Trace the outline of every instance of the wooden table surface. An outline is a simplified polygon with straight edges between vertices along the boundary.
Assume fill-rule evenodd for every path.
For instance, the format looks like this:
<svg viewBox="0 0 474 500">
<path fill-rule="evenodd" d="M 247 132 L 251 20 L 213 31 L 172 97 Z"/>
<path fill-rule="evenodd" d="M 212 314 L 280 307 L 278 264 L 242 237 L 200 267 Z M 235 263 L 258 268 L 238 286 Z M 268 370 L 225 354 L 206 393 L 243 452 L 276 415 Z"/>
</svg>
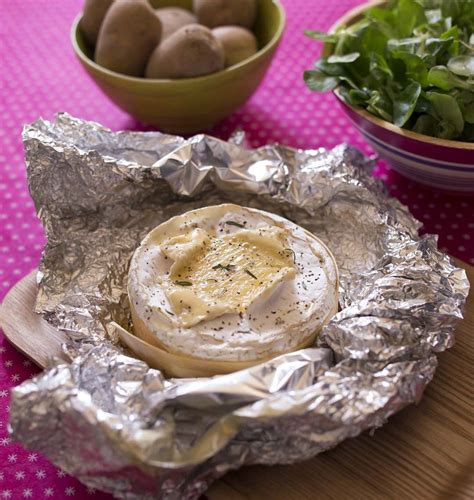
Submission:
<svg viewBox="0 0 474 500">
<path fill-rule="evenodd" d="M 382 498 L 405 499 L 474 499 L 474 405 L 473 401 L 474 373 L 474 293 L 470 293 L 464 319 L 457 329 L 455 347 L 439 355 L 439 366 L 419 405 L 412 405 L 394 416 L 372 436 L 368 433 L 342 443 L 335 448 L 308 461 L 293 465 L 277 466 L 251 466 L 228 474 L 213 485 L 207 494 L 210 500 L 240 500 L 244 499 L 287 500 L 322 499 L 363 499 Z M 38 316 L 31 313 L 36 292 L 34 272 L 15 286 L 7 296 L 0 311 L 0 322 L 9 340 L 28 356 L 44 367 L 51 353 L 60 354 L 60 345 L 64 338 L 62 333 L 54 329 Z M 470 282 L 474 285 L 474 268 L 458 261 L 456 262 L 467 270 Z M 26 338 L 24 331 L 31 332 Z M 45 335 L 49 341 L 45 346 Z"/>
<path fill-rule="evenodd" d="M 456 331 L 456 343 L 453 348 L 439 355 L 439 365 L 433 380 L 428 386 L 420 403 L 406 408 L 391 418 L 388 423 L 371 435 L 367 432 L 356 438 L 345 441 L 335 448 L 308 461 L 293 465 L 277 466 L 250 466 L 227 474 L 206 493 L 210 500 L 240 500 L 244 499 L 289 500 L 320 499 L 363 499 L 382 498 L 405 499 L 474 499 L 474 292 L 471 291 L 465 311 L 465 318 Z M 459 265 L 467 270 L 469 281 L 474 289 L 474 268 L 457 260 Z"/>
</svg>

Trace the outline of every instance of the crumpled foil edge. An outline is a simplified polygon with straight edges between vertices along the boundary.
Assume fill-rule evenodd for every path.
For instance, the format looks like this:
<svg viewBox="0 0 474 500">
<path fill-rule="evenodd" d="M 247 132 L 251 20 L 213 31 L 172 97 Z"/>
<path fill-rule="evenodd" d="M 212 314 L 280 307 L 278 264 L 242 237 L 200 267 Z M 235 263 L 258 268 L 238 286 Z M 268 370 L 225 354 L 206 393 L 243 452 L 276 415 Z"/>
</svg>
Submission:
<svg viewBox="0 0 474 500">
<path fill-rule="evenodd" d="M 53 462 L 89 486 L 108 491 L 121 498 L 195 498 L 226 471 L 248 464 L 292 463 L 307 459 L 366 429 L 383 425 L 388 417 L 406 405 L 419 400 L 437 365 L 436 353 L 451 347 L 469 288 L 465 273 L 437 249 L 435 236 L 418 237 L 419 224 L 398 201 L 387 196 L 381 182 L 371 176 L 372 163 L 352 147 L 340 146 L 332 150 L 297 150 L 274 144 L 250 151 L 239 144 L 201 135 L 186 139 L 159 133 L 115 132 L 61 113 L 53 124 L 40 119 L 23 130 L 29 187 L 48 239 L 40 267 L 36 311 L 71 335 L 67 349 L 72 363 L 60 362 L 44 373 L 14 388 L 11 406 L 10 429 L 13 438 L 47 455 Z M 130 322 L 124 285 L 131 253 L 148 230 L 173 215 L 195 207 L 230 201 L 279 213 L 317 234 L 335 254 L 341 272 L 340 311 L 327 325 L 313 348 L 301 350 L 238 373 L 205 379 L 166 380 L 162 374 L 124 352 L 108 327 L 111 319 L 125 326 Z"/>
</svg>

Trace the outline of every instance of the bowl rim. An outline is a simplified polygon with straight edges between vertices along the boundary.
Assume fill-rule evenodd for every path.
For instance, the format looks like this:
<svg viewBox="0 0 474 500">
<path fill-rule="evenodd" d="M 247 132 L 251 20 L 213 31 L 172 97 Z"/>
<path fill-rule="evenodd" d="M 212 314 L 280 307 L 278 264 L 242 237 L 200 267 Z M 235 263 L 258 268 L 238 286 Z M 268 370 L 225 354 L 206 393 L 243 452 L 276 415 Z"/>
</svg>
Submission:
<svg viewBox="0 0 474 500">
<path fill-rule="evenodd" d="M 76 17 L 73 22 L 70 33 L 70 38 L 73 49 L 77 57 L 86 65 L 91 67 L 95 70 L 111 77 L 118 78 L 131 83 L 140 83 L 144 85 L 168 84 L 172 83 L 176 85 L 185 85 L 190 82 L 197 83 L 236 72 L 243 67 L 257 60 L 276 47 L 280 40 L 284 31 L 286 23 L 286 15 L 283 7 L 279 0 L 272 0 L 272 3 L 277 9 L 279 20 L 277 28 L 274 34 L 267 44 L 266 44 L 253 55 L 234 65 L 214 73 L 190 78 L 162 79 L 153 79 L 126 75 L 110 70 L 98 64 L 84 53 L 77 42 L 77 35 L 79 28 L 79 24 L 83 16 L 82 10 Z"/>
<path fill-rule="evenodd" d="M 404 129 L 393 124 L 368 112 L 368 111 L 362 108 L 356 107 L 348 103 L 339 95 L 337 91 L 332 91 L 336 98 L 341 102 L 362 118 L 380 127 L 397 134 L 405 138 L 426 143 L 432 145 L 441 146 L 466 150 L 474 150 L 474 143 L 463 141 L 451 140 L 434 137 Z M 361 16 L 366 10 L 372 7 L 386 4 L 389 0 L 370 0 L 351 9 L 341 17 L 329 28 L 328 32 L 333 32 L 338 28 L 344 25 L 350 25 L 356 18 Z M 325 42 L 321 55 L 326 56 L 330 54 L 333 44 Z"/>
</svg>

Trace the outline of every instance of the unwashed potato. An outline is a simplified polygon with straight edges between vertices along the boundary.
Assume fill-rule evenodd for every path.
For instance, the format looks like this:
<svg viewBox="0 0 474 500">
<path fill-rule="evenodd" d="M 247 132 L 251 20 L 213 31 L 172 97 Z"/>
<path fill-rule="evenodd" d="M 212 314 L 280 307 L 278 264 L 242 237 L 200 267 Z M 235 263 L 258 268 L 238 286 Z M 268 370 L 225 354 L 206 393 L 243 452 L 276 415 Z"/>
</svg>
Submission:
<svg viewBox="0 0 474 500">
<path fill-rule="evenodd" d="M 193 0 L 193 9 L 197 16 L 200 23 L 211 28 L 227 25 L 237 25 L 251 28 L 255 22 L 256 12 L 256 0 Z"/>
<path fill-rule="evenodd" d="M 146 78 L 184 78 L 204 75 L 224 69 L 224 51 L 222 46 L 207 27 L 197 24 L 192 24 L 181 28 L 171 35 L 155 48 L 148 63 L 145 74 Z"/>
<path fill-rule="evenodd" d="M 85 0 L 83 15 L 80 23 L 80 27 L 83 34 L 88 43 L 92 45 L 96 44 L 101 25 L 106 13 L 113 1 L 114 0 Z"/>
<path fill-rule="evenodd" d="M 197 23 L 197 18 L 192 12 L 178 7 L 166 7 L 157 9 L 155 11 L 161 22 L 162 26 L 162 31 L 161 40 L 163 40 L 182 27 L 191 24 Z"/>
<path fill-rule="evenodd" d="M 107 12 L 100 30 L 95 53 L 95 61 L 101 66 L 120 73 L 132 76 L 143 76 L 150 55 L 159 42 L 161 34 L 161 22 L 146 0 L 115 0 Z"/>
<path fill-rule="evenodd" d="M 239 26 L 222 26 L 213 29 L 212 32 L 216 39 L 220 41 L 223 47 L 225 55 L 225 66 L 228 67 L 238 63 L 249 57 L 257 52 L 257 41 L 255 35 L 247 29 Z"/>
</svg>

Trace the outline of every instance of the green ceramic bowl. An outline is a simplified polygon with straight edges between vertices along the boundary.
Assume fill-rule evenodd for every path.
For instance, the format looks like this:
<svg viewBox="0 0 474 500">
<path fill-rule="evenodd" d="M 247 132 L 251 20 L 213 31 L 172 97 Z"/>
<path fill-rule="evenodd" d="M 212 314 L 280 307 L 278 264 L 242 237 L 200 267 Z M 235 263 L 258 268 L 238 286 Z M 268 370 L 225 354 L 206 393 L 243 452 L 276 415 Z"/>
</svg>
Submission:
<svg viewBox="0 0 474 500">
<path fill-rule="evenodd" d="M 257 0 L 258 9 L 256 22 L 253 30 L 258 40 L 260 49 L 256 54 L 238 64 L 219 72 L 201 77 L 182 79 L 150 79 L 131 77 L 114 72 L 100 66 L 93 61 L 93 48 L 86 43 L 79 28 L 80 14 L 72 25 L 71 39 L 74 50 L 84 68 L 99 87 L 115 104 L 142 122 L 153 125 L 166 132 L 182 134 L 189 134 L 210 128 L 222 119 L 244 104 L 256 89 L 265 75 L 283 32 L 285 21 L 285 15 L 282 7 L 277 0 Z M 169 1 L 151 0 L 151 4 L 156 8 L 171 5 L 191 9 L 192 0 L 181 0 Z"/>
</svg>

